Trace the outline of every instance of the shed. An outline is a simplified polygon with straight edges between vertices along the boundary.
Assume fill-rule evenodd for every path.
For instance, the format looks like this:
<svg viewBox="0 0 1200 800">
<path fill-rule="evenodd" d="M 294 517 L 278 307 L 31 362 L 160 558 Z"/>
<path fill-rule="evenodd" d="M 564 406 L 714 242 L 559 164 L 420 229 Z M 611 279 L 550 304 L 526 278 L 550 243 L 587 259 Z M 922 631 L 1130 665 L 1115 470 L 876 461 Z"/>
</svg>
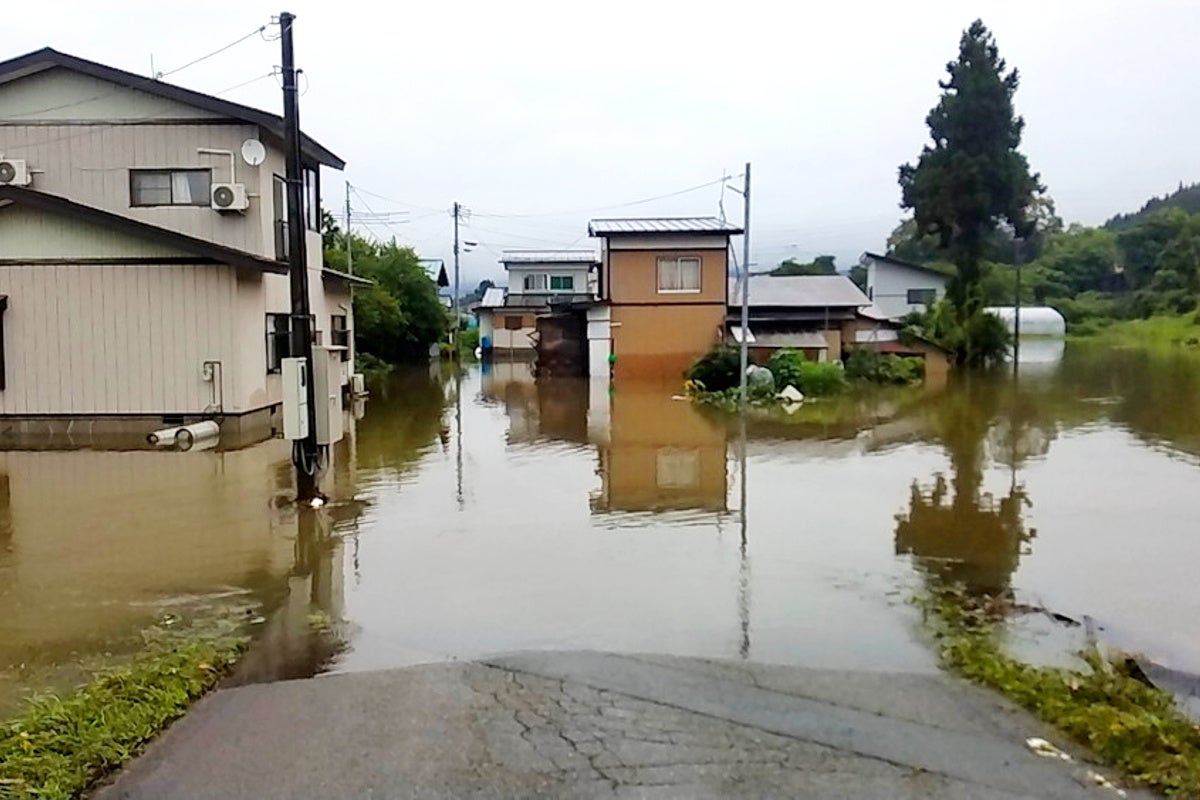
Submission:
<svg viewBox="0 0 1200 800">
<path fill-rule="evenodd" d="M 1016 308 L 1011 306 L 985 308 L 986 311 L 1000 317 L 1004 321 L 1008 331 L 1021 336 L 1035 336 L 1057 338 L 1064 338 L 1066 331 L 1066 321 L 1062 314 L 1054 308 L 1046 306 L 1021 306 L 1020 311 L 1020 332 L 1016 331 Z"/>
</svg>

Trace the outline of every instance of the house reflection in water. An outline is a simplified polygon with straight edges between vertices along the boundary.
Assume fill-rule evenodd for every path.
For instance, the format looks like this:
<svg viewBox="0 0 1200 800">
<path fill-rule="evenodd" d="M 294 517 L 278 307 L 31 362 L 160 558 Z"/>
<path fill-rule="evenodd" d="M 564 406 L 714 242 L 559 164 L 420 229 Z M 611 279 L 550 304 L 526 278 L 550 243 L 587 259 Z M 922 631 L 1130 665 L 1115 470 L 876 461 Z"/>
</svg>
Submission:
<svg viewBox="0 0 1200 800">
<path fill-rule="evenodd" d="M 624 382 L 612 388 L 604 379 L 534 379 L 531 365 L 518 363 L 499 363 L 485 366 L 481 385 L 485 399 L 502 404 L 509 418 L 508 441 L 511 445 L 551 439 L 595 447 L 600 485 L 589 501 L 593 513 L 682 511 L 727 512 L 728 477 L 727 472 L 728 436 L 725 428 L 701 415 L 689 402 L 672 400 L 672 387 L 659 382 Z"/>
<path fill-rule="evenodd" d="M 74 682 L 79 665 L 106 652 L 119 653 L 138 645 L 140 631 L 169 613 L 182 617 L 227 608 L 267 616 L 277 648 L 255 648 L 277 667 L 292 662 L 283 674 L 311 671 L 309 614 L 318 609 L 336 620 L 342 605 L 342 553 L 337 533 L 354 525 L 360 511 L 354 499 L 354 419 L 348 418 L 347 436 L 335 446 L 323 487 L 332 500 L 321 512 L 295 508 L 288 442 L 276 438 L 243 449 L 182 452 L 137 450 L 0 451 L 0 709 L 28 689 L 45 689 Z"/>
</svg>

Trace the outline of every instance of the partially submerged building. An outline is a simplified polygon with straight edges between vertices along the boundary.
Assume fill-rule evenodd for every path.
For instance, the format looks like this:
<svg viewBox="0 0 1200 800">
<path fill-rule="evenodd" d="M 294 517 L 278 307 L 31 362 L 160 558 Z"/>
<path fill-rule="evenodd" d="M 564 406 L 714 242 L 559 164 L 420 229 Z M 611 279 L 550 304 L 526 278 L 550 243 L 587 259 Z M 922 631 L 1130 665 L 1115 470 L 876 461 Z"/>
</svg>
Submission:
<svg viewBox="0 0 1200 800">
<path fill-rule="evenodd" d="M 345 162 L 312 138 L 301 137 L 305 205 L 301 220 L 287 218 L 282 119 L 276 115 L 45 48 L 0 64 L 0 307 L 0 433 L 48 431 L 86 419 L 86 429 L 143 432 L 162 424 L 221 417 L 224 427 L 270 433 L 282 398 L 280 360 L 289 354 L 290 300 L 287 255 L 289 226 L 305 227 L 313 329 L 338 383 L 347 383 L 353 359 L 352 284 L 367 282 L 322 267 L 320 167 L 342 169 Z"/>
<path fill-rule="evenodd" d="M 867 268 L 866 292 L 877 315 L 887 319 L 898 319 L 914 311 L 920 311 L 933 304 L 945 296 L 946 287 L 952 275 L 939 269 L 871 252 L 864 252 L 859 263 Z"/>
<path fill-rule="evenodd" d="M 730 237 L 743 233 L 740 227 L 711 216 L 648 218 L 594 219 L 588 225 L 589 234 L 600 239 L 599 306 L 588 314 L 589 363 L 593 375 L 612 358 L 612 374 L 675 378 L 722 338 L 728 300 L 728 253 Z"/>
<path fill-rule="evenodd" d="M 507 250 L 502 253 L 501 261 L 507 274 L 508 289 L 497 287 L 487 290 L 476 312 L 479 320 L 481 349 L 486 353 L 500 357 L 533 358 L 536 344 L 537 317 L 555 310 L 588 304 L 595 299 L 599 257 L 595 250 Z"/>
<path fill-rule="evenodd" d="M 750 278 L 748 301 L 748 349 L 763 363 L 773 351 L 783 348 L 795 349 L 816 361 L 838 361 L 843 357 L 843 343 L 854 343 L 860 320 L 859 311 L 871 305 L 870 300 L 852 281 L 843 275 L 787 276 L 758 275 Z M 741 327 L 741 299 L 738 281 L 732 278 L 729 283 L 730 298 L 727 316 L 730 343 L 740 344 L 743 334 Z"/>
</svg>

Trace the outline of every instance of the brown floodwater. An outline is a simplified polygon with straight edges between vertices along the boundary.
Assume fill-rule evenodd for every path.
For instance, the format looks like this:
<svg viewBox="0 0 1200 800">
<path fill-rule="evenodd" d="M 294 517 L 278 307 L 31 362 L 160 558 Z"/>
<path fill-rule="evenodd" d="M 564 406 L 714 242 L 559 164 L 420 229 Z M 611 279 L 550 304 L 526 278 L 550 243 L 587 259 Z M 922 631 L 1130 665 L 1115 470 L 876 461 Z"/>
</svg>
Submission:
<svg viewBox="0 0 1200 800">
<path fill-rule="evenodd" d="M 794 415 L 738 420 L 673 399 L 676 386 L 535 380 L 525 364 L 472 365 L 458 375 L 435 367 L 401 372 L 378 384 L 335 451 L 323 485 L 332 502 L 316 513 L 293 508 L 286 443 L 275 440 L 239 450 L 192 452 L 25 451 L 0 453 L 0 712 L 28 690 L 59 686 L 137 646 L 138 631 L 166 615 L 235 607 L 257 634 L 242 680 L 391 667 L 531 648 L 584 648 L 737 658 L 835 668 L 931 671 L 936 664 L 908 598 L 926 586 L 956 580 L 1085 622 L 1106 640 L 1184 672 L 1200 673 L 1200 595 L 1194 575 L 1200 560 L 1200 356 L 1057 343 L 1027 344 L 1020 374 L 960 375 L 943 389 L 893 390 L 806 405 Z"/>
</svg>

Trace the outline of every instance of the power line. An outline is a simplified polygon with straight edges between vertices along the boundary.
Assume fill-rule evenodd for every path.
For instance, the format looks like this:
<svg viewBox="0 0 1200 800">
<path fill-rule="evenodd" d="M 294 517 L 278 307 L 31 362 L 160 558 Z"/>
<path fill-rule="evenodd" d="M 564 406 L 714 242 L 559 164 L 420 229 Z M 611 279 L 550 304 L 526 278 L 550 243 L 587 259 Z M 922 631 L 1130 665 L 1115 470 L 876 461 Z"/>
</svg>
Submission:
<svg viewBox="0 0 1200 800">
<path fill-rule="evenodd" d="M 721 178 L 683 189 L 668 193 L 607 206 L 577 209 L 551 212 L 506 214 L 493 212 L 477 212 L 480 216 L 504 218 L 550 217 L 603 211 L 634 206 L 682 195 L 727 182 L 731 176 L 723 176 Z"/>
<path fill-rule="evenodd" d="M 123 86 L 89 97 L 63 104 L 32 110 L 28 110 L 0 116 L 0 119 L 11 119 L 60 110 L 68 108 L 108 97 L 129 89 L 137 89 L 141 85 L 148 85 L 158 81 L 165 77 L 175 74 L 220 54 L 265 30 L 267 26 L 263 25 L 247 34 L 209 53 L 172 70 L 158 73 L 144 79 L 141 84 L 128 87 Z"/>
</svg>

